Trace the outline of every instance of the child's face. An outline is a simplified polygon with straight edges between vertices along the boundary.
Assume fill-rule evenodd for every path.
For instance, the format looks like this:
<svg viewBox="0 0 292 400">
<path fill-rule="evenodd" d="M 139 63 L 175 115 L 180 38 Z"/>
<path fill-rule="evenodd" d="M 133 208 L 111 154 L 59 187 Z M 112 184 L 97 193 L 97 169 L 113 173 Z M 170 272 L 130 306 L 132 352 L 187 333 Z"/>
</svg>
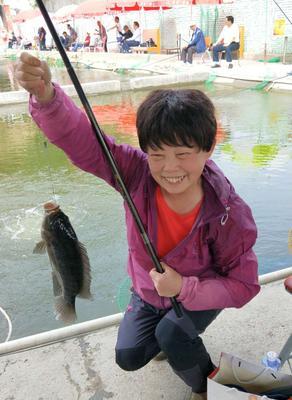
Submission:
<svg viewBox="0 0 292 400">
<path fill-rule="evenodd" d="M 173 146 L 163 145 L 161 149 L 154 150 L 149 148 L 147 152 L 148 156 L 148 162 L 151 174 L 160 187 L 170 194 L 182 194 L 194 188 L 199 184 L 201 175 L 207 160 L 212 155 L 213 148 L 208 152 L 200 150 L 195 146 L 191 148 L 183 146 Z"/>
</svg>

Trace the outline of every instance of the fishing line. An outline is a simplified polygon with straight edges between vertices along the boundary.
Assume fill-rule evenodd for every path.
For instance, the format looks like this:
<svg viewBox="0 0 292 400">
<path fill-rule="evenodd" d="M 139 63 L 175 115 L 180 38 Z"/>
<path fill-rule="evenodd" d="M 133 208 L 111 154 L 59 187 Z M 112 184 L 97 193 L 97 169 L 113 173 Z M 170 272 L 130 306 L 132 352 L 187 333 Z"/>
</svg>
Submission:
<svg viewBox="0 0 292 400">
<path fill-rule="evenodd" d="M 0 311 L 6 319 L 8 324 L 8 334 L 4 342 L 5 342 L 9 341 L 12 333 L 12 324 L 11 320 L 9 316 L 4 309 L 0 306 Z"/>
<path fill-rule="evenodd" d="M 54 180 L 53 182 L 53 177 L 50 160 L 49 150 L 48 146 L 48 142 L 46 141 L 45 141 L 42 143 L 44 144 L 45 152 L 47 160 L 47 163 L 49 175 L 49 179 L 51 184 L 53 196 L 53 198 L 57 203 L 57 197 L 55 189 Z"/>
</svg>

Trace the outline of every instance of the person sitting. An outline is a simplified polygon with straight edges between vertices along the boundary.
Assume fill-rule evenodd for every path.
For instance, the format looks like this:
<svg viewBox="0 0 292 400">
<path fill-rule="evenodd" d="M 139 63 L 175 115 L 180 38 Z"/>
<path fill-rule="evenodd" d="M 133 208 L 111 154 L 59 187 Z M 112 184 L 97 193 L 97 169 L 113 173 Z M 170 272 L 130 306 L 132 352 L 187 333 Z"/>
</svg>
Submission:
<svg viewBox="0 0 292 400">
<path fill-rule="evenodd" d="M 192 64 L 193 54 L 196 53 L 203 53 L 206 49 L 206 45 L 204 35 L 201 29 L 194 24 L 190 24 L 190 28 L 193 32 L 192 36 L 187 46 L 182 49 L 181 56 L 181 60 L 185 63 Z"/>
<path fill-rule="evenodd" d="M 89 47 L 91 38 L 89 32 L 87 32 L 86 36 L 83 43 L 77 42 L 72 46 L 72 51 L 76 52 L 79 49 Z"/>
<path fill-rule="evenodd" d="M 212 47 L 213 55 L 213 60 L 214 64 L 211 68 L 216 68 L 220 67 L 219 60 L 219 53 L 225 50 L 226 56 L 226 61 L 229 65 L 228 64 L 228 68 L 233 68 L 232 59 L 232 51 L 238 50 L 240 46 L 239 41 L 239 29 L 238 25 L 234 23 L 234 16 L 227 16 L 226 18 L 225 25 L 221 32 L 217 41 Z"/>
<path fill-rule="evenodd" d="M 66 50 L 69 50 L 70 42 L 70 38 L 67 32 L 65 30 L 62 35 L 61 37 L 60 35 L 60 40 L 63 46 Z"/>
<path fill-rule="evenodd" d="M 15 32 L 11 32 L 11 34 L 8 40 L 8 48 L 12 49 L 17 43 L 17 39 L 14 33 Z"/>
<path fill-rule="evenodd" d="M 125 40 L 131 39 L 129 38 L 133 37 L 133 34 L 128 25 L 126 25 L 123 27 L 123 31 L 125 32 L 119 32 L 121 36 L 120 47 L 120 52 L 124 52 L 122 46 Z"/>
<path fill-rule="evenodd" d="M 139 24 L 137 21 L 134 21 L 133 26 L 133 37 L 132 35 L 131 39 L 126 39 L 122 44 L 122 52 L 126 53 L 131 52 L 131 47 L 139 46 L 141 42 L 141 32 Z"/>
</svg>

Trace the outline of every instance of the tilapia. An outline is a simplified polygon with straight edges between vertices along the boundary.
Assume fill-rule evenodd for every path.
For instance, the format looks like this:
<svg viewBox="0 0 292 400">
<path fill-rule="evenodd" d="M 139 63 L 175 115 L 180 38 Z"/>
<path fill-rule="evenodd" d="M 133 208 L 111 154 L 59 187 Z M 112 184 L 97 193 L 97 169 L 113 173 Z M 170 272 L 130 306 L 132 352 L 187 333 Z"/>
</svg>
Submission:
<svg viewBox="0 0 292 400">
<path fill-rule="evenodd" d="M 33 253 L 43 253 L 47 251 L 52 268 L 53 289 L 55 298 L 56 319 L 60 319 L 66 323 L 73 322 L 76 318 L 75 301 L 76 295 L 82 298 L 91 299 L 90 289 L 91 279 L 90 265 L 89 260 L 85 246 L 79 241 L 69 219 L 55 202 L 46 202 L 44 206 L 45 215 L 42 223 L 41 234 L 42 239 L 35 247 Z"/>
</svg>

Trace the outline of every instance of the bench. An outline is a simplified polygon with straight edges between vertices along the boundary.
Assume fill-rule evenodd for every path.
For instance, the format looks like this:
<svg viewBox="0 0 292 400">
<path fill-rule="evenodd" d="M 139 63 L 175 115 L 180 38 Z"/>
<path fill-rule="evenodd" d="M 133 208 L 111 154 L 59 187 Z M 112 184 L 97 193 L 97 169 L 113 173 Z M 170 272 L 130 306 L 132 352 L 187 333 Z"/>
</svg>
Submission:
<svg viewBox="0 0 292 400">
<path fill-rule="evenodd" d="M 142 43 L 144 43 L 148 41 L 148 40 L 152 38 L 152 39 L 156 45 L 157 46 L 149 47 L 143 47 L 139 46 L 131 47 L 132 52 L 135 53 L 160 53 L 161 51 L 160 29 L 145 29 L 143 30 L 142 39 Z"/>
<path fill-rule="evenodd" d="M 181 34 L 177 34 L 176 39 L 176 46 L 174 47 L 165 48 L 161 49 L 161 53 L 169 55 L 170 54 L 177 54 L 178 58 L 179 59 L 180 59 L 181 51 Z"/>
</svg>

